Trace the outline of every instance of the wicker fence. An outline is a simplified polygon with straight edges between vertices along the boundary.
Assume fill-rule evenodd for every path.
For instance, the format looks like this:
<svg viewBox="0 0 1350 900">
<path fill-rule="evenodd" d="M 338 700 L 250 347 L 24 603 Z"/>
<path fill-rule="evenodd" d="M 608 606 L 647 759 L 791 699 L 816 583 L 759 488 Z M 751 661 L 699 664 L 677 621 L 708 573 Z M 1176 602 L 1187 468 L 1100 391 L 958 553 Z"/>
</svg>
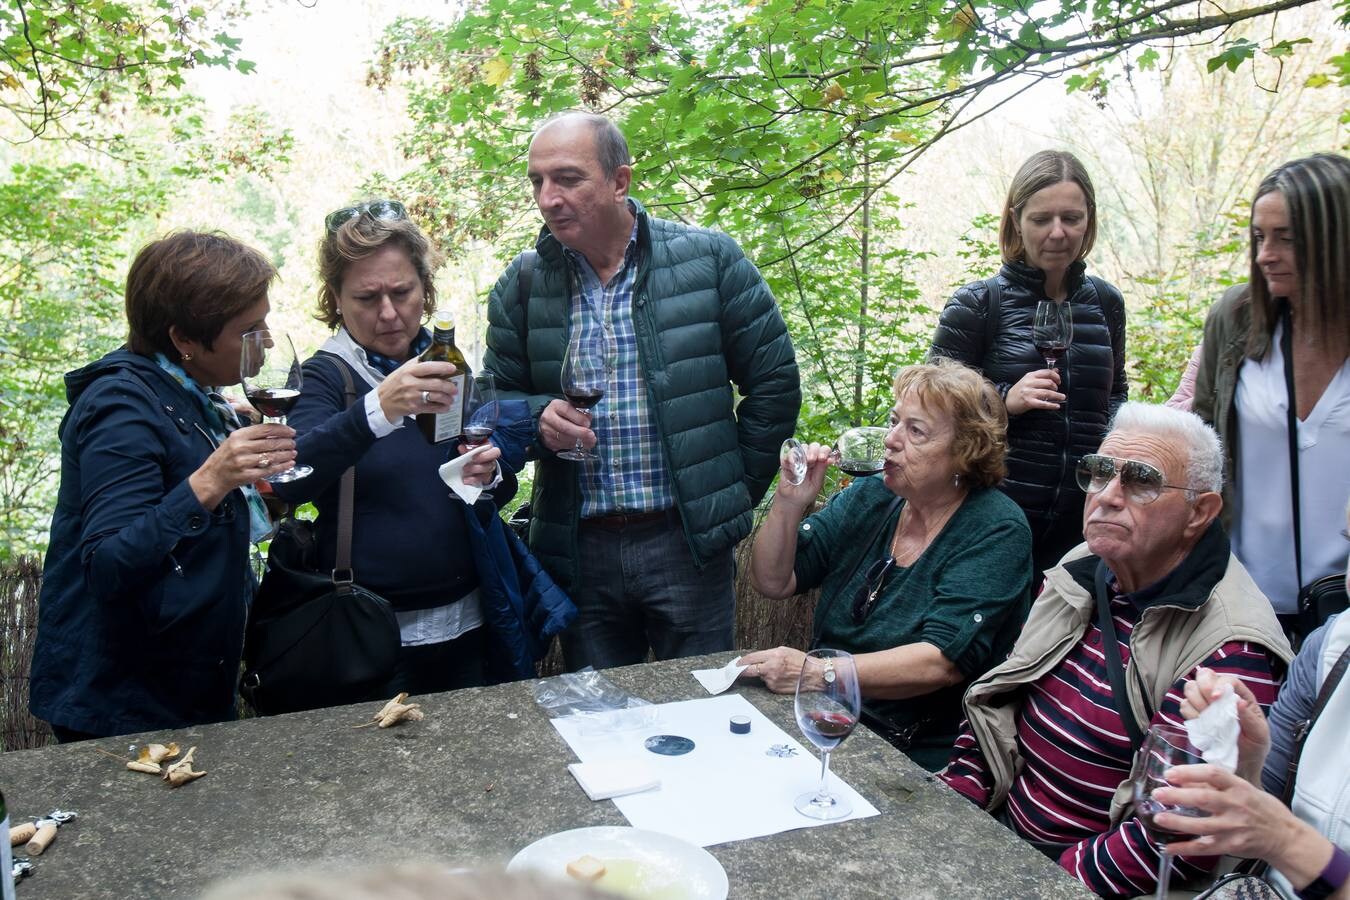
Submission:
<svg viewBox="0 0 1350 900">
<path fill-rule="evenodd" d="M 4 617 L 0 624 L 0 700 L 3 704 L 3 721 L 0 725 L 0 749 L 9 750 L 43 746 L 52 740 L 47 724 L 35 719 L 28 712 L 29 673 L 37 621 L 37 602 L 41 581 L 41 560 L 33 557 L 22 557 L 0 568 L 0 598 L 4 604 Z M 736 647 L 762 649 L 783 645 L 804 648 L 809 641 L 815 593 L 794 597 L 784 601 L 771 601 L 754 591 L 749 582 L 749 553 L 753 535 L 737 548 L 736 590 L 737 602 Z M 562 671 L 562 661 L 556 644 L 541 665 L 541 674 L 548 675 Z"/>
</svg>

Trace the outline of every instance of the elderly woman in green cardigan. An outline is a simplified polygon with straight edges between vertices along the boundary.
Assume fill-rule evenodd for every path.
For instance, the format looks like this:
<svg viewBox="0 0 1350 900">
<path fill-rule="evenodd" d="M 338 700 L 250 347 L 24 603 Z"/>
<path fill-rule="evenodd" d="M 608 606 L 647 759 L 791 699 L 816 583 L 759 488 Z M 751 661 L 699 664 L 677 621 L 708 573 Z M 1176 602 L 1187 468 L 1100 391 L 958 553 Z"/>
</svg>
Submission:
<svg viewBox="0 0 1350 900">
<path fill-rule="evenodd" d="M 815 514 L 802 519 L 822 488 L 831 448 L 816 443 L 807 447 L 808 472 L 799 486 L 781 478 L 769 513 L 755 540 L 750 573 L 756 590 L 772 598 L 785 598 L 816 587 L 823 588 L 814 618 L 814 643 L 854 653 L 864 698 L 864 721 L 930 771 L 941 769 L 955 740 L 965 686 L 1007 655 L 1028 611 L 1033 575 L 1030 529 L 1019 507 L 994 487 L 1005 474 L 1006 411 L 994 388 L 974 370 L 948 360 L 905 368 L 896 376 L 883 473 L 856 479 Z M 800 649 L 781 647 L 743 655 L 744 677 L 761 678 L 770 691 L 793 693 L 807 658 Z M 821 678 L 814 668 L 803 677 Z"/>
</svg>

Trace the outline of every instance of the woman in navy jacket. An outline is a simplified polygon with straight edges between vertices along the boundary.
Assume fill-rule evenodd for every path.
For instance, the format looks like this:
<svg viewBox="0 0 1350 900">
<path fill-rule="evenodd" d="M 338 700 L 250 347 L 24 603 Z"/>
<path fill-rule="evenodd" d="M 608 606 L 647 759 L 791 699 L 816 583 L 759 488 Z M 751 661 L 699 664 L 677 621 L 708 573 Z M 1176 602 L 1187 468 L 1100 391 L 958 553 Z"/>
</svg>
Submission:
<svg viewBox="0 0 1350 900">
<path fill-rule="evenodd" d="M 60 427 L 63 469 L 44 572 L 30 690 L 30 708 L 65 741 L 232 719 L 245 620 L 254 585 L 249 562 L 250 541 L 264 538 L 272 526 L 253 482 L 290 467 L 295 457 L 294 430 L 278 424 L 244 426 L 214 387 L 239 383 L 241 335 L 267 326 L 268 288 L 276 270 L 260 253 L 222 235 L 181 231 L 145 246 L 134 260 L 126 283 L 128 345 L 65 377 L 70 408 Z"/>
<path fill-rule="evenodd" d="M 390 601 L 399 622 L 402 648 L 392 681 L 373 693 L 382 697 L 402 690 L 417 694 L 481 685 L 488 681 L 493 619 L 483 600 L 481 569 L 493 565 L 476 551 L 468 528 L 472 518 L 482 532 L 498 515 L 491 500 L 481 499 L 473 508 L 453 497 L 437 471 L 453 454 L 448 446 L 428 444 L 410 418 L 418 413 L 446 411 L 455 393 L 452 364 L 417 360 L 432 340 L 422 323 L 434 310 L 436 293 L 431 274 L 439 260 L 429 241 L 397 201 L 379 200 L 330 213 L 320 251 L 319 318 L 338 330 L 304 366 L 305 391 L 287 420 L 298 429 L 301 460 L 315 469 L 310 477 L 276 487 L 279 495 L 291 502 L 312 500 L 318 508 L 317 551 L 320 572 L 335 565 L 339 484 L 343 471 L 355 466 L 352 563 L 356 582 Z M 464 466 L 464 481 L 480 483 L 493 479 L 502 450 L 494 445 Z M 341 368 L 346 369 L 358 395 L 350 407 L 346 406 Z M 511 474 L 495 494 L 501 503 L 514 493 L 516 481 Z M 348 703 L 373 698 L 351 696 Z"/>
</svg>

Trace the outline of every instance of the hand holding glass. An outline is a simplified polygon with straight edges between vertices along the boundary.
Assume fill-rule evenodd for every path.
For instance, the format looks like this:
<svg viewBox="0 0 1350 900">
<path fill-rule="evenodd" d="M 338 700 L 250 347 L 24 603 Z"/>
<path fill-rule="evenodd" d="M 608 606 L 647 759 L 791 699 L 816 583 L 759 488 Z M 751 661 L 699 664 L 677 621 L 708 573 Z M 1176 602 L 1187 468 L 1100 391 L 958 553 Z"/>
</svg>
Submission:
<svg viewBox="0 0 1350 900">
<path fill-rule="evenodd" d="M 884 468 L 885 450 L 884 443 L 889 430 L 883 427 L 862 426 L 848 429 L 842 433 L 836 442 L 830 456 L 830 461 L 851 476 L 860 477 L 876 474 Z M 787 438 L 780 449 L 780 462 L 784 471 L 783 477 L 791 484 L 798 485 L 803 482 L 808 468 L 806 447 L 795 438 Z"/>
<path fill-rule="evenodd" d="M 1159 847 L 1160 859 L 1156 899 L 1161 900 L 1166 897 L 1170 872 L 1170 857 L 1165 851 L 1165 846 L 1175 841 L 1188 840 L 1195 836 L 1160 829 L 1154 823 L 1154 818 L 1159 811 L 1189 816 L 1201 816 L 1206 814 L 1193 808 L 1167 805 L 1152 798 L 1156 788 L 1169 786 L 1163 775 L 1174 766 L 1203 763 L 1203 757 L 1200 751 L 1192 745 L 1184 728 L 1163 724 L 1151 726 L 1135 761 L 1132 774 L 1135 812 L 1149 837 Z"/>
<path fill-rule="evenodd" d="M 261 330 L 243 334 L 240 367 L 242 386 L 249 401 L 264 417 L 276 419 L 280 424 L 286 424 L 286 416 L 300 399 L 302 388 L 302 376 L 300 364 L 289 336 L 284 332 L 276 330 Z M 265 478 L 269 483 L 285 483 L 303 478 L 312 473 L 312 466 L 296 466 Z"/>
<path fill-rule="evenodd" d="M 854 660 L 851 654 L 841 650 L 817 649 L 806 654 L 796 690 L 795 713 L 799 727 L 806 738 L 820 749 L 822 754 L 821 782 L 818 790 L 805 793 L 796 798 L 795 807 L 802 814 L 812 818 L 830 820 L 846 817 L 853 811 L 846 799 L 830 792 L 827 787 L 827 781 L 830 753 L 856 728 L 860 711 L 860 689 Z"/>
<path fill-rule="evenodd" d="M 592 336 L 576 336 L 570 341 L 562 363 L 561 385 L 564 396 L 574 409 L 589 416 L 592 408 L 604 397 L 606 384 L 604 342 L 597 329 Z M 559 457 L 574 461 L 585 461 L 598 459 L 597 455 L 583 447 L 579 436 L 574 447 L 557 452 Z"/>
<path fill-rule="evenodd" d="M 482 446 L 488 443 L 497 426 L 500 413 L 500 404 L 493 374 L 489 372 L 484 372 L 465 379 L 465 388 L 468 393 L 465 401 L 463 435 L 464 444 L 470 448 Z M 490 491 L 484 491 L 479 498 L 493 499 Z"/>
</svg>

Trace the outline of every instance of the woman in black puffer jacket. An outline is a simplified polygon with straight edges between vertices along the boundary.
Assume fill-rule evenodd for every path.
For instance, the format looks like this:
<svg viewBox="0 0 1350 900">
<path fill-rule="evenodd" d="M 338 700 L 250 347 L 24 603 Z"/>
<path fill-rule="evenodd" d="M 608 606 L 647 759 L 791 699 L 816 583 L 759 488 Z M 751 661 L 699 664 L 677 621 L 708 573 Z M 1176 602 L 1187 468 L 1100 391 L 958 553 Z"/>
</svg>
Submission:
<svg viewBox="0 0 1350 900">
<path fill-rule="evenodd" d="M 1084 260 L 1096 236 L 1095 192 L 1082 164 L 1064 151 L 1040 151 L 1022 164 L 1010 187 L 999 227 L 1003 264 L 997 276 L 959 288 L 943 309 L 930 355 L 951 357 L 981 369 L 1003 396 L 1008 413 L 1009 473 L 1000 487 L 1022 508 L 1032 529 L 1036 571 L 1048 569 L 1080 541 L 1084 496 L 1076 482 L 1075 470 L 1079 457 L 1097 450 L 1116 408 L 1128 398 L 1125 371 L 1125 311 L 1121 293 L 1105 281 L 1085 275 Z M 1032 325 L 1038 301 L 1047 299 L 1071 304 L 1073 341 L 1059 369 L 1050 369 L 1032 341 Z"/>
</svg>

